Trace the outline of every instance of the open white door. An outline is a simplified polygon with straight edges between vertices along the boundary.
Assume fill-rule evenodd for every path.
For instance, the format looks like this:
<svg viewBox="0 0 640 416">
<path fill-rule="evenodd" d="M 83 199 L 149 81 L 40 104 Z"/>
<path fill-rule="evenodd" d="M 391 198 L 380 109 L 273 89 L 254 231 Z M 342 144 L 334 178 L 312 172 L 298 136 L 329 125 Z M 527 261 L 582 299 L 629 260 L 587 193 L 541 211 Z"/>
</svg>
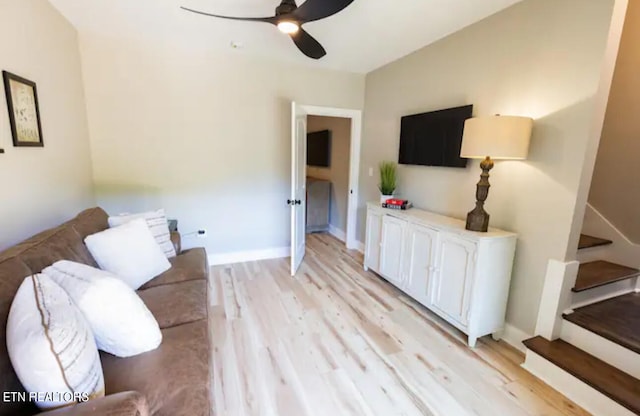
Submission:
<svg viewBox="0 0 640 416">
<path fill-rule="evenodd" d="M 291 207 L 291 276 L 295 275 L 305 255 L 306 221 L 306 134 L 307 112 L 293 101 L 292 106 L 292 154 L 291 199 L 288 201 Z"/>
</svg>

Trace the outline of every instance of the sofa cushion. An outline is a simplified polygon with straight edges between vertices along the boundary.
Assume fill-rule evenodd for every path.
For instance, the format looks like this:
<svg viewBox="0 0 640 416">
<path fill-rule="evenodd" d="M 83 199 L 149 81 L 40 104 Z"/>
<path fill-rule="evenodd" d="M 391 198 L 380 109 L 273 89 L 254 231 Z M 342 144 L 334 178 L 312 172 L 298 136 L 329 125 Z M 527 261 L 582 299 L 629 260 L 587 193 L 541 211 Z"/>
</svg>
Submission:
<svg viewBox="0 0 640 416">
<path fill-rule="evenodd" d="M 35 244 L 20 254 L 19 258 L 31 269 L 33 273 L 38 273 L 50 265 L 60 260 L 68 260 L 96 267 L 97 265 L 82 240 L 80 236 L 73 227 L 67 226 L 56 229 L 57 231 L 44 240 Z"/>
<path fill-rule="evenodd" d="M 37 416 L 95 416 L 99 415 L 104 416 L 148 416 L 149 412 L 147 403 L 145 397 L 139 392 L 132 391 L 114 394 L 75 405 L 38 414 Z"/>
<path fill-rule="evenodd" d="M 54 393 L 52 400 L 39 399 L 35 402 L 40 408 L 48 409 L 74 403 L 74 394 L 83 393 L 92 398 L 104 396 L 104 380 L 98 352 L 90 327 L 83 314 L 65 291 L 48 276 L 40 273 L 25 278 L 18 290 L 11 306 L 6 328 L 6 339 L 9 355 L 14 369 L 26 390 L 30 392 L 47 392 Z"/>
<path fill-rule="evenodd" d="M 108 228 L 108 215 L 102 208 L 97 207 L 86 210 L 77 215 L 74 219 L 69 222 L 76 230 L 83 241 L 88 236 L 104 230 Z"/>
<path fill-rule="evenodd" d="M 87 236 L 108 228 L 107 220 L 108 216 L 102 208 L 91 208 L 82 212 L 73 219 L 63 224 L 53 228 L 45 230 L 11 247 L 0 253 L 0 262 L 18 256 L 27 250 L 45 241 L 56 234 L 63 229 L 73 227 L 79 235 L 81 241 Z"/>
<path fill-rule="evenodd" d="M 192 280 L 168 285 L 164 285 L 138 291 L 139 295 L 157 320 L 160 328 L 166 328 L 208 318 L 207 317 L 207 284 L 206 280 Z"/>
<path fill-rule="evenodd" d="M 160 345 L 162 338 L 159 326 L 155 318 L 137 294 L 122 280 L 108 272 L 78 263 L 63 260 L 55 263 L 42 271 L 65 290 L 65 291 L 85 316 L 92 330 L 99 349 L 120 357 L 127 357 L 143 353 L 156 348 Z"/>
<path fill-rule="evenodd" d="M 151 280 L 140 288 L 145 289 L 152 287 L 186 281 L 202 279 L 207 279 L 208 275 L 208 264 L 206 252 L 204 248 L 194 248 L 185 251 L 181 254 L 168 260 L 172 266 L 170 269 Z"/>
<path fill-rule="evenodd" d="M 44 241 L 48 238 L 60 231 L 65 226 L 59 226 L 54 228 L 43 231 L 13 246 L 8 248 L 1 253 L 0 254 L 0 262 L 14 257 L 18 257 L 22 253 L 34 246 Z"/>
<path fill-rule="evenodd" d="M 163 341 L 158 349 L 131 358 L 118 358 L 106 353 L 102 353 L 102 358 L 107 394 L 134 390 L 143 393 L 149 406 L 149 413 L 156 416 L 174 416 L 178 415 L 209 416 L 211 412 L 209 407 L 210 359 L 208 326 L 207 321 L 203 320 L 187 324 L 181 325 L 163 330 Z"/>
<path fill-rule="evenodd" d="M 164 253 L 154 238 L 145 219 L 136 219 L 117 227 L 108 229 L 89 236 L 84 240 L 86 245 L 101 269 L 111 272 L 135 290 L 139 288 L 145 283 L 169 269 L 171 266 Z"/>
<path fill-rule="evenodd" d="M 6 340 L 6 325 L 11 304 L 18 289 L 26 277 L 32 274 L 29 268 L 17 258 L 11 258 L 11 259 L 0 262 L 0 376 L 0 391 L 6 392 L 8 391 L 23 392 L 24 389 L 13 369 L 8 354 Z M 34 414 L 37 410 L 33 403 L 6 402 L 0 406 L 0 416 L 28 414 Z"/>
<path fill-rule="evenodd" d="M 159 209 L 159 210 L 133 214 L 124 214 L 109 217 L 108 222 L 110 227 L 117 227 L 137 219 L 144 219 L 146 222 L 154 238 L 165 254 L 168 259 L 176 256 L 176 251 L 172 241 L 166 215 L 164 209 Z"/>
</svg>

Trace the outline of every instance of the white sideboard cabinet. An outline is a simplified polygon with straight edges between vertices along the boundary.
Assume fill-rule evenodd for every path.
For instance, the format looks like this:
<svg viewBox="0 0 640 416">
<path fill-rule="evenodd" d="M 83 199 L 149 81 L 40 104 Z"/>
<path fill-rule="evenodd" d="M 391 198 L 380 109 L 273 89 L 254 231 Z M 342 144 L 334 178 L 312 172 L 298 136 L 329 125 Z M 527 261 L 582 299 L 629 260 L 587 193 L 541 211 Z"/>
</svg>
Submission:
<svg viewBox="0 0 640 416">
<path fill-rule="evenodd" d="M 463 221 L 414 208 L 406 211 L 385 209 L 374 203 L 369 203 L 367 210 L 365 253 L 365 268 L 376 272 L 420 303 L 468 335 L 468 345 L 474 347 L 478 337 L 491 334 L 497 339 L 503 330 L 517 235 L 492 228 L 486 233 L 467 231 Z"/>
</svg>

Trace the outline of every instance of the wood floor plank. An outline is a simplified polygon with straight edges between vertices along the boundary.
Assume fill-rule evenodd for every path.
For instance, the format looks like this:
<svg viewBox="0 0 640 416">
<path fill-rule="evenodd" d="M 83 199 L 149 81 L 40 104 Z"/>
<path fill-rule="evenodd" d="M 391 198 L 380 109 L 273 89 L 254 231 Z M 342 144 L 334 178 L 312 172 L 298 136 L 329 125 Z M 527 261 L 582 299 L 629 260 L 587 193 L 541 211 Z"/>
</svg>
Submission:
<svg viewBox="0 0 640 416">
<path fill-rule="evenodd" d="M 375 413 L 359 391 L 355 386 L 350 378 L 344 370 L 338 369 L 324 375 L 325 380 L 332 394 L 332 399 L 340 406 L 340 415 L 349 416 L 372 416 L 382 414 L 377 412 Z"/>
<path fill-rule="evenodd" d="M 289 259 L 267 260 L 212 267 L 210 318 L 213 343 L 213 393 L 215 414 L 223 416 L 379 416 L 451 416 L 484 415 L 535 416 L 539 415 L 586 416 L 586 412 L 520 367 L 523 357 L 519 351 L 490 339 L 481 339 L 477 349 L 468 349 L 464 335 L 375 274 L 363 270 L 361 253 L 344 249 L 344 244 L 329 235 L 315 234 L 307 238 L 307 254 L 296 276 L 289 276 Z"/>
<path fill-rule="evenodd" d="M 532 416 L 543 416 L 557 414 L 559 409 L 548 402 L 540 399 L 535 390 L 528 386 L 524 385 L 517 381 L 515 381 L 504 386 L 504 390 L 508 392 L 510 396 L 512 396 L 514 400 L 522 404 L 527 409 L 527 413 Z"/>
</svg>

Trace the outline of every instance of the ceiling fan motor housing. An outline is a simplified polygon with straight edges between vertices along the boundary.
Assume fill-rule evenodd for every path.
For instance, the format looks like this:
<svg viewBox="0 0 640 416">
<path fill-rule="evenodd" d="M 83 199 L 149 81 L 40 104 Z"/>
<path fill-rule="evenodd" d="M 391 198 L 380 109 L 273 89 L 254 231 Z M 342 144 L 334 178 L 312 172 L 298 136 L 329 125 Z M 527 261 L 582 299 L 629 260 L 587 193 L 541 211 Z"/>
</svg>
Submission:
<svg viewBox="0 0 640 416">
<path fill-rule="evenodd" d="M 282 0 L 281 4 L 277 7 L 275 11 L 277 16 L 283 15 L 291 13 L 297 9 L 297 4 L 296 6 L 295 0 Z"/>
</svg>

